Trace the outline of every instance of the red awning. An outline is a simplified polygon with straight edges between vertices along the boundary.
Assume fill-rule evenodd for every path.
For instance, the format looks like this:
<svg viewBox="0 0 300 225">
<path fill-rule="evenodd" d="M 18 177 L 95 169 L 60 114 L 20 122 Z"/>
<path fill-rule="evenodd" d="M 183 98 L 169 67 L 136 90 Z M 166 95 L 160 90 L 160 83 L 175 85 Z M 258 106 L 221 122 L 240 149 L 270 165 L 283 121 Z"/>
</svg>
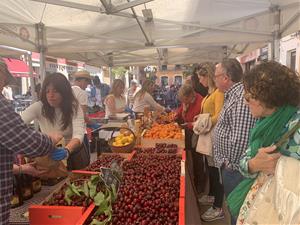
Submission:
<svg viewBox="0 0 300 225">
<path fill-rule="evenodd" d="M 3 58 L 3 59 L 6 63 L 8 67 L 9 72 L 10 71 L 13 76 L 18 77 L 30 77 L 30 71 L 28 65 L 23 61 L 17 59 L 9 58 Z M 33 76 L 36 77 L 36 73 L 33 73 Z"/>
</svg>

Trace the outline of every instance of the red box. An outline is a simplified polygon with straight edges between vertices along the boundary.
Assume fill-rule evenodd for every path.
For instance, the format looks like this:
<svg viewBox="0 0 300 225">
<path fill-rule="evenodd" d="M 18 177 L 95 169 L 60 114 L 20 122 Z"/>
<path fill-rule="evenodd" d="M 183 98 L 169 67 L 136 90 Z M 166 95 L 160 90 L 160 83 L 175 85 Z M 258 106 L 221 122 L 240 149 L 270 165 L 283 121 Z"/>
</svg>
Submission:
<svg viewBox="0 0 300 225">
<path fill-rule="evenodd" d="M 183 197 L 182 196 L 179 200 L 179 225 L 185 225 L 185 198 Z"/>
<path fill-rule="evenodd" d="M 94 202 L 84 213 L 81 217 L 77 222 L 76 225 L 83 225 L 86 221 L 90 215 L 91 215 L 95 208 Z M 94 207 L 91 207 L 92 206 Z"/>
<path fill-rule="evenodd" d="M 81 218 L 86 216 L 87 213 L 92 211 L 96 205 L 92 204 L 85 210 L 84 211 L 84 207 L 74 206 L 49 206 L 37 205 L 33 205 L 29 207 L 29 217 L 30 225 L 42 225 L 40 224 L 47 225 L 76 225 Z"/>
<path fill-rule="evenodd" d="M 40 224 L 47 225 L 76 225 L 78 221 L 84 217 L 88 217 L 87 213 L 88 214 L 95 208 L 95 204 L 91 204 L 87 209 L 81 206 L 44 206 L 43 202 L 39 205 L 33 205 L 29 207 L 29 219 L 30 225 L 42 225 Z M 99 174 L 98 172 L 84 171 L 72 171 L 72 175 L 65 181 L 67 182 L 73 178 L 77 178 L 83 175 L 90 175 Z M 53 191 L 44 201 L 48 200 L 55 193 L 64 185 L 62 184 L 59 188 Z"/>
</svg>

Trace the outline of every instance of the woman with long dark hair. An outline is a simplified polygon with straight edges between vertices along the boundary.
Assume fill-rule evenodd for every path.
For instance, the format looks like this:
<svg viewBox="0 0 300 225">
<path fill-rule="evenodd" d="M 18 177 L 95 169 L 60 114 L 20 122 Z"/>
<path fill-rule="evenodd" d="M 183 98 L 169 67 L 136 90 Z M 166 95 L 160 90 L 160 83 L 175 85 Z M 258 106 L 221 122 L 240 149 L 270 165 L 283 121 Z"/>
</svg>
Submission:
<svg viewBox="0 0 300 225">
<path fill-rule="evenodd" d="M 70 83 L 64 75 L 60 73 L 56 73 L 47 75 L 43 83 L 41 91 L 41 99 L 27 108 L 22 114 L 21 116 L 25 123 L 29 123 L 36 119 L 42 132 L 47 134 L 52 133 L 57 133 L 63 135 L 66 145 L 63 152 L 62 149 L 60 160 L 67 157 L 69 153 L 80 147 L 83 141 L 85 131 L 85 127 L 83 113 L 75 97 L 74 97 Z"/>
</svg>

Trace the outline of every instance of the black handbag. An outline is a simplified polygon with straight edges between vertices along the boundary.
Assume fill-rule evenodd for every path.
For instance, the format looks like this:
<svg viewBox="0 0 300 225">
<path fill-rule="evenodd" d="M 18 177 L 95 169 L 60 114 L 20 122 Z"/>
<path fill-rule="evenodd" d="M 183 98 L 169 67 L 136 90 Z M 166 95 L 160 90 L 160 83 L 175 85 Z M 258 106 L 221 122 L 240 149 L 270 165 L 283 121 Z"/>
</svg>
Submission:
<svg viewBox="0 0 300 225">
<path fill-rule="evenodd" d="M 70 156 L 68 157 L 67 164 L 67 169 L 70 170 L 78 170 L 83 169 L 89 165 L 90 163 L 90 150 L 89 141 L 86 134 L 85 133 L 82 145 L 77 149 L 71 152 Z"/>
</svg>

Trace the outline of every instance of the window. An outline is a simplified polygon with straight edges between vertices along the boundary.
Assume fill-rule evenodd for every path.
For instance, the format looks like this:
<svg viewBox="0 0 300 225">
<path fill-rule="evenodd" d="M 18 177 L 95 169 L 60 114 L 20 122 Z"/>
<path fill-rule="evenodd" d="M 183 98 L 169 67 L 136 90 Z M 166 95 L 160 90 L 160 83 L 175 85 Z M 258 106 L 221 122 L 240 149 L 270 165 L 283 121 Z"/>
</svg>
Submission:
<svg viewBox="0 0 300 225">
<path fill-rule="evenodd" d="M 163 87 L 168 86 L 168 77 L 166 76 L 162 76 L 161 79 L 161 86 Z"/>
<path fill-rule="evenodd" d="M 182 85 L 182 79 L 183 81 L 182 76 L 178 75 L 176 75 L 174 80 L 174 84 L 180 86 Z"/>
<path fill-rule="evenodd" d="M 162 71 L 166 71 L 167 69 L 167 65 L 162 65 Z"/>
<path fill-rule="evenodd" d="M 180 70 L 181 69 L 181 65 L 180 64 L 176 64 L 175 66 L 175 70 Z"/>
<path fill-rule="evenodd" d="M 290 68 L 295 71 L 296 69 L 296 51 L 293 51 L 289 54 L 291 54 L 290 57 Z"/>
</svg>

